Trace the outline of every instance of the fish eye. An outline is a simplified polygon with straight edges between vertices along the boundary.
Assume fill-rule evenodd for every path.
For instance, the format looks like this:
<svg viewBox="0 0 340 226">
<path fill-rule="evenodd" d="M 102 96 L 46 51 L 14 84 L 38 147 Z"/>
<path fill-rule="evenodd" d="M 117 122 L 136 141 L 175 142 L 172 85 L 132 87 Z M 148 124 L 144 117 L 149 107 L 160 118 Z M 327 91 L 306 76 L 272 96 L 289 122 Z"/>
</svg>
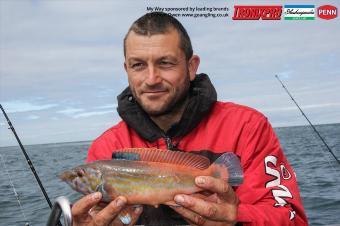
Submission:
<svg viewBox="0 0 340 226">
<path fill-rule="evenodd" d="M 76 172 L 78 177 L 83 177 L 85 175 L 85 171 L 82 169 L 78 169 L 80 170 L 76 170 L 78 171 Z"/>
</svg>

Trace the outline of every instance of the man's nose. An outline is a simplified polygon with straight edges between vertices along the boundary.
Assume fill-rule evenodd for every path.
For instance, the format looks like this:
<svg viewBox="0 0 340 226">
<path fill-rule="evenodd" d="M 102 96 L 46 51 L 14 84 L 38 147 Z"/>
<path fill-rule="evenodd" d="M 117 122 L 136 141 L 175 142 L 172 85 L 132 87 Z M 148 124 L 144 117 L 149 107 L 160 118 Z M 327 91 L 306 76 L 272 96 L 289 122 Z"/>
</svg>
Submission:
<svg viewBox="0 0 340 226">
<path fill-rule="evenodd" d="M 151 86 L 159 83 L 162 81 L 160 74 L 159 68 L 158 70 L 157 67 L 153 66 L 149 66 L 148 69 L 148 76 L 146 80 L 147 85 Z"/>
</svg>

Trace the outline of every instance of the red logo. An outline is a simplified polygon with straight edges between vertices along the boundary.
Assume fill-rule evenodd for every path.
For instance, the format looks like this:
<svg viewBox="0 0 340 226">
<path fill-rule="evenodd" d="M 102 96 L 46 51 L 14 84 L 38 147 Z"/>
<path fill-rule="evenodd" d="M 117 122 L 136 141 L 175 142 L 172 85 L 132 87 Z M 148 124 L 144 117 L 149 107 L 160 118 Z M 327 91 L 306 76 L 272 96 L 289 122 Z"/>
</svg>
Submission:
<svg viewBox="0 0 340 226">
<path fill-rule="evenodd" d="M 267 20 L 280 20 L 281 18 L 282 10 L 282 6 L 243 6 L 235 5 L 234 8 L 234 16 L 231 18 L 234 20 L 260 20 L 258 19 Z"/>
<path fill-rule="evenodd" d="M 324 5 L 317 8 L 318 17 L 320 17 L 320 18 L 328 20 L 336 18 L 338 13 L 336 7 L 331 5 Z"/>
</svg>

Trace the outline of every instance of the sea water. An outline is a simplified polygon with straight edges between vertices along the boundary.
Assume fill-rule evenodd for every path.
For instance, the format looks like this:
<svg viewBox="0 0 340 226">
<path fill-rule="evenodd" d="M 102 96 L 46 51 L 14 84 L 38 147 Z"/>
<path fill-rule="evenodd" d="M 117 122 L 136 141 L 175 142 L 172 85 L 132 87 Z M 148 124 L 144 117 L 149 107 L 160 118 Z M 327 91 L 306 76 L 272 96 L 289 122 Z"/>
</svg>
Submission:
<svg viewBox="0 0 340 226">
<path fill-rule="evenodd" d="M 303 202 L 310 225 L 340 225 L 340 166 L 334 159 L 317 136 L 309 126 L 300 126 L 298 127 L 275 128 L 276 131 L 286 155 L 294 169 L 296 173 Z M 26 224 L 25 217 L 31 226 L 45 225 L 49 215 L 50 209 L 19 147 L 15 146 L 11 147 L 0 147 L 0 153 L 4 160 L 6 167 L 0 162 L 0 226 L 18 226 Z M 35 145 L 30 145 L 25 147 L 46 190 L 52 202 L 57 197 L 62 195 L 68 197 L 72 202 L 78 199 L 80 195 L 69 188 L 69 186 L 59 180 L 56 176 L 64 170 L 71 168 L 84 162 L 90 142 L 74 142 L 70 143 L 62 143 Z M 337 157 L 340 159 L 340 124 L 319 125 L 317 128 Z M 23 214 L 21 211 L 18 202 L 14 193 L 7 172 L 7 170 L 9 174 L 22 206 Z"/>
</svg>

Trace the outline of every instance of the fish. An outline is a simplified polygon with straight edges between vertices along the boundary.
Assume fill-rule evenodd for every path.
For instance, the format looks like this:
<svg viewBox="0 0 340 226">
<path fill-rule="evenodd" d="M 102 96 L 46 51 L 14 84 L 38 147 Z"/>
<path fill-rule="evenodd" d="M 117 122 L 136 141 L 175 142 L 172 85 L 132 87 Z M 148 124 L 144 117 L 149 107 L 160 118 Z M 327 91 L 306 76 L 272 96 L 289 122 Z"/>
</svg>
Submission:
<svg viewBox="0 0 340 226">
<path fill-rule="evenodd" d="M 151 148 L 129 148 L 115 151 L 112 160 L 100 160 L 78 166 L 74 168 L 61 173 L 60 179 L 68 184 L 72 189 L 85 195 L 95 192 L 102 192 L 102 201 L 109 202 L 120 196 L 126 196 L 128 204 L 135 205 L 151 205 L 157 207 L 161 204 L 170 205 L 174 205 L 174 196 L 178 194 L 192 194 L 203 190 L 194 184 L 196 176 L 210 176 L 222 179 L 233 186 L 239 186 L 243 180 L 243 174 L 239 159 L 233 152 L 228 152 L 224 153 L 211 164 L 208 158 L 196 154 L 185 152 Z"/>
</svg>

